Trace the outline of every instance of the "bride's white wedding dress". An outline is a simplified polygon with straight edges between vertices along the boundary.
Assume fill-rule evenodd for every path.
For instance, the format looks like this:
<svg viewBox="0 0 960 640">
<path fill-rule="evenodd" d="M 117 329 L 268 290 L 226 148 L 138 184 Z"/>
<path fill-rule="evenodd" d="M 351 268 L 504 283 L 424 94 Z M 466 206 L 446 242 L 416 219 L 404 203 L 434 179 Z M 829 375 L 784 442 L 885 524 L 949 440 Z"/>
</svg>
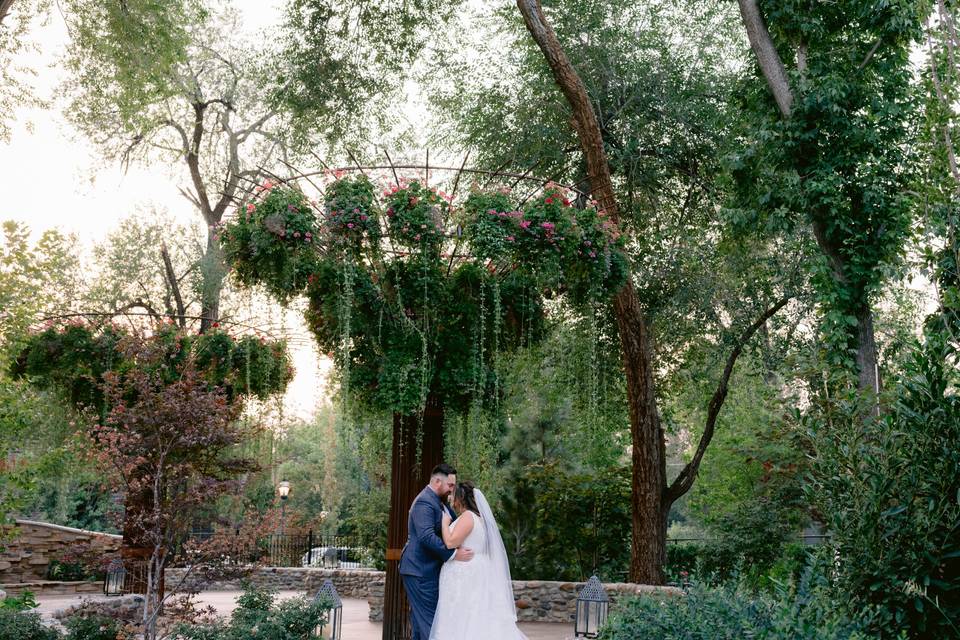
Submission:
<svg viewBox="0 0 960 640">
<path fill-rule="evenodd" d="M 429 640 L 527 640 L 525 635 L 516 627 L 516 611 L 505 548 L 489 506 L 479 489 L 475 494 L 482 517 L 467 511 L 450 525 L 451 530 L 467 518 L 474 518 L 473 529 L 461 545 L 474 551 L 474 558 L 469 562 L 449 561 L 442 566 L 439 582 L 439 600 Z"/>
</svg>

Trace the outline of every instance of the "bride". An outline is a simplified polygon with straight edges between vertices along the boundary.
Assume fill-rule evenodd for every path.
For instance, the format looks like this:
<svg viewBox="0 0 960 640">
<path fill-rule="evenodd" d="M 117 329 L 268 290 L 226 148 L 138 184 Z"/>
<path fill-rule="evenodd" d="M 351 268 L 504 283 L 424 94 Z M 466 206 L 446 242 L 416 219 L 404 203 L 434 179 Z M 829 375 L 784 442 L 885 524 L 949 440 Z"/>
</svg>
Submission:
<svg viewBox="0 0 960 640">
<path fill-rule="evenodd" d="M 442 537 L 447 548 L 454 549 L 462 546 L 474 550 L 475 556 L 471 562 L 448 562 L 442 567 L 439 582 L 439 600 L 429 640 L 527 640 L 516 624 L 517 619 L 508 559 L 500 533 L 489 505 L 482 492 L 468 482 L 458 483 L 454 494 L 453 505 L 459 515 L 452 523 L 449 514 L 444 513 L 442 523 Z"/>
</svg>

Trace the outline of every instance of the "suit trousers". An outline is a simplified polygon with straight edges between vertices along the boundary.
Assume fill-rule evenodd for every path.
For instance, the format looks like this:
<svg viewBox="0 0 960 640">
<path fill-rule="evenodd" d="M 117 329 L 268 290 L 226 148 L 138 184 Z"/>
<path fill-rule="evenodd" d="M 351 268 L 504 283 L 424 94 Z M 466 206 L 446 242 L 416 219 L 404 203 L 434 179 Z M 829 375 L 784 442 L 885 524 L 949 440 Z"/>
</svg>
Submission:
<svg viewBox="0 0 960 640">
<path fill-rule="evenodd" d="M 430 578 L 407 575 L 401 575 L 411 610 L 412 640 L 429 640 L 430 633 L 438 602 L 439 594 L 439 581 L 437 577 Z"/>
</svg>

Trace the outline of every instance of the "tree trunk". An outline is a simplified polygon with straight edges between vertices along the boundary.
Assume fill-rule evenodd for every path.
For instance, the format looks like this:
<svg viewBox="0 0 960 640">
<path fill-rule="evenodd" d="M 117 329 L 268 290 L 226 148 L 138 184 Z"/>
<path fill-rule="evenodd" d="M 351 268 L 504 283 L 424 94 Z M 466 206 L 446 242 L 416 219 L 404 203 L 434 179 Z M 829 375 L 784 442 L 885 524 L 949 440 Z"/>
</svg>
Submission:
<svg viewBox="0 0 960 640">
<path fill-rule="evenodd" d="M 414 499 L 427 484 L 433 467 L 442 462 L 444 443 L 444 418 L 443 407 L 436 398 L 430 397 L 422 417 L 394 415 L 391 473 L 391 494 L 386 557 L 386 577 L 382 640 L 408 640 L 411 636 L 409 622 L 409 607 L 399 574 L 400 557 L 408 536 L 408 513 Z"/>
<path fill-rule="evenodd" d="M 128 593 L 146 595 L 148 588 L 148 573 L 150 560 L 155 550 L 142 528 L 143 514 L 149 512 L 153 501 L 149 491 L 145 490 L 138 494 L 127 494 L 124 504 L 124 517 L 120 557 L 126 572 L 122 589 L 123 593 Z M 158 579 L 158 594 L 161 599 L 164 593 L 164 577 L 162 571 Z"/>
<path fill-rule="evenodd" d="M 868 302 L 858 310 L 856 335 L 857 347 L 856 360 L 858 371 L 859 388 L 863 391 L 870 391 L 874 393 L 880 393 L 880 381 L 878 367 L 878 350 L 875 339 L 873 324 L 873 315 L 871 307 Z"/>
<path fill-rule="evenodd" d="M 219 307 L 221 294 L 226 273 L 226 269 L 222 250 L 212 228 L 208 232 L 208 240 L 206 250 L 203 256 L 201 268 L 202 275 L 201 310 L 201 318 L 200 333 L 206 333 L 214 323 L 219 322 Z"/>
<path fill-rule="evenodd" d="M 665 444 L 657 406 L 652 361 L 653 355 L 649 324 L 632 282 L 628 282 L 613 300 L 622 348 L 631 425 L 633 473 L 632 478 L 632 535 L 630 580 L 637 583 L 662 584 L 664 580 L 662 566 L 665 558 L 666 530 L 664 505 L 666 490 Z M 619 211 L 599 124 L 585 86 L 563 50 L 555 33 L 546 20 L 539 0 L 516 0 L 529 31 L 541 50 L 573 113 L 573 122 L 583 152 L 592 195 L 614 223 L 620 224 Z"/>
</svg>

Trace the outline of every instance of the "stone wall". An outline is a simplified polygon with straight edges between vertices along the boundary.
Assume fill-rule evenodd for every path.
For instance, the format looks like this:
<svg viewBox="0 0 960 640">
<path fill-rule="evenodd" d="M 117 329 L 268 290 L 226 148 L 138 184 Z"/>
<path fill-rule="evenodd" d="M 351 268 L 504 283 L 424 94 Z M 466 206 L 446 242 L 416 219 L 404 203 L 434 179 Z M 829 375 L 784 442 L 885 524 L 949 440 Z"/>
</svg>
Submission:
<svg viewBox="0 0 960 640">
<path fill-rule="evenodd" d="M 342 597 L 347 598 L 366 599 L 369 606 L 369 620 L 376 622 L 382 622 L 385 579 L 385 572 L 368 570 L 338 570 L 314 568 L 260 568 L 249 577 L 252 583 L 275 590 L 302 591 L 309 595 L 315 593 L 326 579 L 331 579 Z M 514 581 L 513 586 L 519 620 L 523 622 L 573 623 L 577 593 L 583 588 L 584 583 L 541 581 Z M 617 600 L 628 595 L 652 595 L 666 598 L 682 595 L 682 590 L 674 587 L 659 587 L 622 583 L 604 584 L 611 601 L 611 607 L 615 607 Z M 224 581 L 209 585 L 202 585 L 203 590 L 232 590 L 241 589 L 239 581 Z M 168 569 L 166 575 L 166 585 L 173 585 L 180 581 L 183 574 L 183 569 Z M 202 587 L 194 582 L 193 587 Z"/>
<path fill-rule="evenodd" d="M 351 570 L 304 567 L 281 568 L 277 567 L 261 567 L 245 579 L 258 586 L 273 590 L 302 591 L 311 595 L 320 589 L 325 580 L 331 579 L 341 597 L 347 598 L 366 599 L 370 594 L 371 585 L 383 582 L 384 572 L 358 569 Z M 199 574 L 191 573 L 179 590 L 203 590 L 208 591 L 237 590 L 241 589 L 241 580 L 219 580 L 210 584 L 202 583 Z M 183 581 L 184 569 L 172 568 L 165 571 L 165 583 L 168 588 L 174 588 Z"/>
<path fill-rule="evenodd" d="M 45 580 L 48 566 L 51 560 L 57 559 L 60 553 L 77 544 L 88 544 L 92 549 L 105 555 L 116 552 L 119 548 L 122 540 L 121 536 L 26 520 L 16 520 L 16 533 L 0 552 L 0 584 L 27 583 L 34 583 Z"/>
<path fill-rule="evenodd" d="M 574 619 L 577 595 L 586 583 L 579 583 L 544 581 L 513 581 L 513 587 L 519 622 L 539 622 L 572 623 Z M 611 609 L 615 608 L 617 602 L 621 597 L 638 595 L 655 596 L 664 598 L 681 596 L 684 591 L 675 587 L 663 587 L 625 583 L 605 583 L 604 587 L 611 601 Z"/>
</svg>

